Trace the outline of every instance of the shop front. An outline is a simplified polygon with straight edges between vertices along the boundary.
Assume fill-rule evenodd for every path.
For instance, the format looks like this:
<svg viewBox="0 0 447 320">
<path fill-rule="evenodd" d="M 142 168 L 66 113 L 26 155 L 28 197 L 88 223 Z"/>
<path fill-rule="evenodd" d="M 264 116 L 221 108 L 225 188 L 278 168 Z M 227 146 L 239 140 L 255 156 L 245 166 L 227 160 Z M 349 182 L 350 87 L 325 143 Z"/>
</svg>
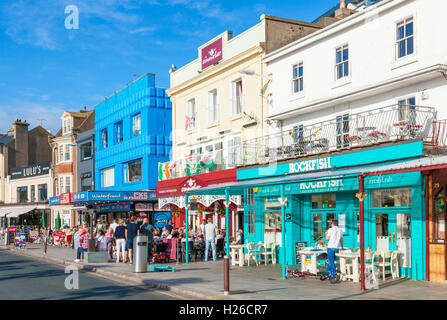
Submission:
<svg viewBox="0 0 447 320">
<path fill-rule="evenodd" d="M 337 219 L 343 232 L 344 247 L 355 248 L 360 247 L 360 209 L 358 196 L 359 188 L 359 178 L 365 170 L 380 169 L 386 160 L 392 163 L 403 163 L 408 159 L 422 156 L 422 148 L 417 143 L 397 145 L 315 159 L 279 164 L 273 167 L 264 167 L 238 170 L 238 185 L 229 188 L 240 188 L 244 186 L 245 217 L 244 230 L 246 242 L 272 242 L 278 244 L 277 255 L 278 261 L 286 265 L 298 265 L 302 263 L 296 249 L 303 246 L 315 246 L 318 238 L 323 237 L 333 219 Z M 396 250 L 400 252 L 399 257 L 400 274 L 418 280 L 425 279 L 426 266 L 425 235 L 425 180 L 420 171 L 365 177 L 364 182 L 366 197 L 364 204 L 365 247 L 375 251 Z M 281 211 L 284 198 L 286 201 L 283 216 Z M 283 246 L 283 232 L 285 241 Z"/>
<path fill-rule="evenodd" d="M 73 206 L 72 203 L 72 193 L 68 192 L 70 193 L 65 193 L 55 197 L 50 198 L 49 202 L 51 209 L 51 228 L 58 229 L 65 227 L 63 226 L 73 227 L 78 224 L 78 220 L 74 211 L 72 211 Z"/>
<path fill-rule="evenodd" d="M 154 213 L 157 209 L 158 200 L 155 196 L 155 192 L 151 191 L 131 191 L 127 192 L 109 191 L 88 191 L 88 192 L 73 193 L 73 203 L 78 207 L 84 207 L 85 218 L 90 221 L 91 217 L 87 214 L 91 212 L 95 215 L 95 219 L 101 219 L 103 223 L 109 224 L 113 222 L 113 220 L 128 219 L 134 215 L 138 218 L 148 217 L 152 221 Z"/>
<path fill-rule="evenodd" d="M 201 174 L 180 178 L 158 181 L 157 186 L 157 196 L 159 199 L 159 207 L 167 209 L 171 211 L 173 224 L 176 228 L 185 227 L 185 194 L 213 186 L 217 186 L 236 181 L 236 169 L 228 169 L 214 172 Z M 226 230 L 226 219 L 224 202 L 225 198 L 225 194 L 214 194 L 210 195 L 204 194 L 191 196 L 189 199 L 188 223 L 189 229 L 196 230 L 202 225 L 206 223 L 207 219 L 211 219 L 218 229 Z M 243 204 L 241 196 L 231 196 L 229 200 L 230 204 L 229 211 L 230 209 L 229 228 L 231 237 L 235 237 L 238 229 L 243 227 Z"/>
</svg>

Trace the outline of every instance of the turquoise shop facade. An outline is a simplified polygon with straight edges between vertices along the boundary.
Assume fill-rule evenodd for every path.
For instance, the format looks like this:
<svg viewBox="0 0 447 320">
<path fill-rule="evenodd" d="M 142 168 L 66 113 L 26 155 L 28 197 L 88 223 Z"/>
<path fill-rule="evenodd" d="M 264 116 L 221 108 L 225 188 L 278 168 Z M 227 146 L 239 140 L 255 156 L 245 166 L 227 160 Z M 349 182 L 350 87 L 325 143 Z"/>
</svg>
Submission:
<svg viewBox="0 0 447 320">
<path fill-rule="evenodd" d="M 349 248 L 359 247 L 359 200 L 355 197 L 359 190 L 359 177 L 365 170 L 375 168 L 380 171 L 380 166 L 423 157 L 423 142 L 411 142 L 318 158 L 283 163 L 271 166 L 243 169 L 237 171 L 238 184 L 247 185 L 244 189 L 244 231 L 246 242 L 278 242 L 277 257 L 279 263 L 284 263 L 281 227 L 281 204 L 278 200 L 281 196 L 281 188 L 284 188 L 283 196 L 287 198 L 285 210 L 285 235 L 286 265 L 293 266 L 299 265 L 296 253 L 296 244 L 315 246 L 314 234 L 320 234 L 326 230 L 331 219 L 337 218 L 343 231 L 344 247 Z M 365 192 L 367 196 L 365 200 L 365 248 L 370 248 L 374 251 L 387 249 L 404 251 L 399 261 L 401 275 L 410 277 L 416 280 L 424 280 L 426 262 L 425 229 L 425 180 L 420 171 L 365 177 Z"/>
</svg>

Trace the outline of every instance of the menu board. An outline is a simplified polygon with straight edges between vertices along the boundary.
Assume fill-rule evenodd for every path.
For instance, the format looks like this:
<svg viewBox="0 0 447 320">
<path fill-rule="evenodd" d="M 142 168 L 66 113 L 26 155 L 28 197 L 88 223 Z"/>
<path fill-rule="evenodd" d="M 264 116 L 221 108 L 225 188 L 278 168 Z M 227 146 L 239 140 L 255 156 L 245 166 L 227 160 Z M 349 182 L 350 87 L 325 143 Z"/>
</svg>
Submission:
<svg viewBox="0 0 447 320">
<path fill-rule="evenodd" d="M 14 241 L 15 247 L 25 247 L 26 245 L 26 234 L 21 232 L 16 232 L 15 235 Z"/>
<path fill-rule="evenodd" d="M 301 264 L 301 255 L 299 254 L 299 250 L 300 251 L 307 247 L 307 242 L 297 242 L 295 243 L 296 259 L 296 264 L 299 265 Z"/>
</svg>

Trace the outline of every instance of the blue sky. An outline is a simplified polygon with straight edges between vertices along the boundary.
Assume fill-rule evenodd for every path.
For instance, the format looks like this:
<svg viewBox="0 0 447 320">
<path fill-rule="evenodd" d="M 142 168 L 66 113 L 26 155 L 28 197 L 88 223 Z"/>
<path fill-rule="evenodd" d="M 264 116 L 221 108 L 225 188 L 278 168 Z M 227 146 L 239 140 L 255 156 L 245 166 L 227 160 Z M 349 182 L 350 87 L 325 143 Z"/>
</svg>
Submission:
<svg viewBox="0 0 447 320">
<path fill-rule="evenodd" d="M 41 123 L 36 119 L 46 119 L 43 125 L 54 133 L 60 128 L 59 118 L 64 110 L 76 111 L 83 106 L 92 107 L 133 80 L 137 76 L 150 72 L 157 74 L 156 85 L 162 87 L 169 87 L 169 71 L 171 64 L 181 67 L 197 57 L 197 47 L 226 30 L 232 30 L 235 36 L 258 23 L 261 13 L 310 22 L 336 4 L 339 0 L 266 0 L 250 1 L 230 0 L 226 1 L 162 0 L 0 0 L 0 132 L 5 132 L 16 118 L 25 119 L 33 126 Z M 76 5 L 79 10 L 79 30 L 66 30 L 64 23 L 66 18 L 65 9 L 66 5 Z"/>
</svg>

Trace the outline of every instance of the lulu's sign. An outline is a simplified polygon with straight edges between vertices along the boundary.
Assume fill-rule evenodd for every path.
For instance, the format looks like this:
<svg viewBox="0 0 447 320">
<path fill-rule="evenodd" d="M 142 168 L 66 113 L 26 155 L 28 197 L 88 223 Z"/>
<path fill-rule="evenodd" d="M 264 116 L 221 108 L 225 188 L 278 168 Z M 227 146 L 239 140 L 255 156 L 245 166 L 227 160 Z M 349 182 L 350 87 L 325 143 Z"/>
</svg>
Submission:
<svg viewBox="0 0 447 320">
<path fill-rule="evenodd" d="M 214 42 L 203 48 L 201 52 L 202 62 L 202 70 L 205 69 L 210 66 L 217 62 L 221 61 L 223 59 L 222 42 L 222 38 L 220 38 Z"/>
<path fill-rule="evenodd" d="M 294 162 L 289 164 L 289 172 L 290 174 L 315 171 L 328 169 L 332 168 L 331 162 L 331 158 L 327 158 L 315 159 L 311 160 L 307 160 L 298 162 Z"/>
<path fill-rule="evenodd" d="M 25 178 L 43 175 L 48 174 L 50 169 L 50 163 L 41 163 L 43 164 L 38 164 L 30 166 L 17 168 L 10 169 L 10 175 L 12 180 L 15 179 Z"/>
</svg>

